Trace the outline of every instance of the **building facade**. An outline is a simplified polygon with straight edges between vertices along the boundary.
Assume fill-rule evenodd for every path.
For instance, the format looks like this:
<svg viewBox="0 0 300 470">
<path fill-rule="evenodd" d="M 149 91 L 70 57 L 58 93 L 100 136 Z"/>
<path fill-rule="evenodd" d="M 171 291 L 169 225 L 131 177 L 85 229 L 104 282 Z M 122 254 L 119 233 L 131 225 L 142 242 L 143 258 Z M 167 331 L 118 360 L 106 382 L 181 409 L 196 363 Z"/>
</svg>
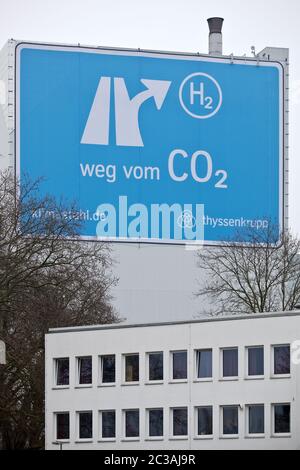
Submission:
<svg viewBox="0 0 300 470">
<path fill-rule="evenodd" d="M 57 443 L 65 449 L 193 449 L 300 449 L 300 312 L 228 317 L 214 317 L 185 322 L 130 325 L 123 324 L 74 328 L 52 329 L 46 336 L 46 449 L 57 449 Z"/>
</svg>

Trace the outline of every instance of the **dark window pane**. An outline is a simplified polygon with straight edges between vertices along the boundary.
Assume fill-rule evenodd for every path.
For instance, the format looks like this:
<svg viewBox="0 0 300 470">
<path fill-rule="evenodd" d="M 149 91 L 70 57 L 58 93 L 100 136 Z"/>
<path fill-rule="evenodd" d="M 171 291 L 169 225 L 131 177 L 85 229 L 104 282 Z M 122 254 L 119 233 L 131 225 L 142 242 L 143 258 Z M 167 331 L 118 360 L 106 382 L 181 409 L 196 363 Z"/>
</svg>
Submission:
<svg viewBox="0 0 300 470">
<path fill-rule="evenodd" d="M 149 410 L 149 436 L 163 436 L 163 409 L 157 409 L 155 410 Z"/>
<path fill-rule="evenodd" d="M 92 412 L 81 412 L 83 413 L 79 413 L 79 435 L 80 439 L 87 439 L 92 438 Z"/>
<path fill-rule="evenodd" d="M 211 348 L 206 350 L 201 350 L 197 351 L 197 377 L 199 378 L 203 378 L 212 377 L 212 352 Z"/>
<path fill-rule="evenodd" d="M 187 352 L 185 351 L 179 351 L 177 352 L 173 352 L 173 379 L 186 379 L 187 377 Z"/>
<path fill-rule="evenodd" d="M 232 349 L 227 349 L 223 350 L 223 376 L 226 377 L 233 377 L 238 376 L 238 351 L 237 347 Z"/>
<path fill-rule="evenodd" d="M 91 356 L 88 356 L 84 357 L 78 358 L 79 380 L 79 384 L 91 384 L 92 382 L 92 358 Z"/>
<path fill-rule="evenodd" d="M 264 373 L 264 351 L 263 347 L 254 347 L 248 349 L 248 375 L 250 376 L 263 375 Z"/>
<path fill-rule="evenodd" d="M 250 405 L 249 408 L 249 434 L 263 434 L 264 432 L 264 405 Z"/>
<path fill-rule="evenodd" d="M 212 408 L 213 407 L 210 406 L 206 407 L 202 407 L 198 408 L 198 435 L 212 435 L 213 433 L 212 412 Z"/>
<path fill-rule="evenodd" d="M 280 405 L 275 405 L 274 408 L 274 415 L 275 433 L 290 433 L 290 405 L 288 404 L 284 404 Z"/>
<path fill-rule="evenodd" d="M 125 433 L 126 437 L 139 437 L 139 410 L 129 410 L 125 412 Z"/>
<path fill-rule="evenodd" d="M 238 407 L 236 406 L 225 406 L 227 407 L 223 407 L 223 433 L 224 435 L 231 434 L 238 434 Z"/>
<path fill-rule="evenodd" d="M 152 353 L 150 354 L 149 355 L 149 380 L 163 380 L 163 353 Z"/>
<path fill-rule="evenodd" d="M 115 355 L 105 355 L 101 357 L 102 377 L 102 382 L 105 383 L 114 383 L 115 381 Z"/>
<path fill-rule="evenodd" d="M 284 346 L 278 346 L 274 347 L 274 374 L 289 374 L 290 372 L 290 347 L 291 346 L 288 345 Z"/>
<path fill-rule="evenodd" d="M 60 413 L 56 415 L 56 421 L 57 427 L 56 438 L 59 439 L 69 439 L 69 413 Z"/>
<path fill-rule="evenodd" d="M 132 381 L 139 381 L 139 355 L 129 355 L 125 357 L 125 381 L 131 382 Z"/>
<path fill-rule="evenodd" d="M 62 358 L 56 360 L 56 385 L 69 385 L 69 358 Z"/>
<path fill-rule="evenodd" d="M 173 409 L 173 435 L 176 436 L 186 436 L 188 433 L 188 413 L 187 408 L 180 408 L 176 409 Z"/>
<path fill-rule="evenodd" d="M 111 410 L 113 411 L 103 411 L 102 414 L 102 437 L 105 438 L 114 438 L 115 436 L 115 411 Z"/>
</svg>

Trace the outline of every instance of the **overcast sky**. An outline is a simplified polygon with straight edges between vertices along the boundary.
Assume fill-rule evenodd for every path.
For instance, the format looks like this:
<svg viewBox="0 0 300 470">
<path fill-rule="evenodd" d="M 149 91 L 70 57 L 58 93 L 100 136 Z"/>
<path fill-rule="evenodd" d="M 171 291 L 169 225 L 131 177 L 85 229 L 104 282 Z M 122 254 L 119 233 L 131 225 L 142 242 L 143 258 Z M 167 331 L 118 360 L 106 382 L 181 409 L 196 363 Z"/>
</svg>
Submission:
<svg viewBox="0 0 300 470">
<path fill-rule="evenodd" d="M 290 48 L 290 85 L 291 89 L 290 130 L 291 136 L 290 149 L 290 226 L 294 232 L 300 234 L 300 53 L 299 41 L 300 9 L 300 0 L 148 0 L 0 0 L 0 47 L 10 38 L 26 40 L 108 46 L 114 46 L 208 53 L 208 30 L 206 19 L 212 16 L 220 16 L 224 18 L 223 37 L 223 54 L 250 55 L 250 46 L 255 45 L 257 53 L 266 46 L 286 47 Z"/>
</svg>

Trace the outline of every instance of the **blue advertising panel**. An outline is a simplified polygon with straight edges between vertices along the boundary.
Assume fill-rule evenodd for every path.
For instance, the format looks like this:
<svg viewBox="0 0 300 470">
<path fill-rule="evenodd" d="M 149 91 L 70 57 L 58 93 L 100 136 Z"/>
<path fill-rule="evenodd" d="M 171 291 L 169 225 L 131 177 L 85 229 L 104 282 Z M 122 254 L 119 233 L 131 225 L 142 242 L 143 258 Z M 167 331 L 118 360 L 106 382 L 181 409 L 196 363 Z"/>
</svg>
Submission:
<svg viewBox="0 0 300 470">
<path fill-rule="evenodd" d="M 283 72 L 280 63 L 204 56 L 31 44 L 17 45 L 16 77 L 17 81 L 16 106 L 16 166 L 19 179 L 26 173 L 32 178 L 44 177 L 41 191 L 76 202 L 79 216 L 83 221 L 81 236 L 85 239 L 116 240 L 174 243 L 203 242 L 207 244 L 220 244 L 232 237 L 238 230 L 249 227 L 262 230 L 271 222 L 281 227 L 283 202 L 282 107 Z"/>
</svg>

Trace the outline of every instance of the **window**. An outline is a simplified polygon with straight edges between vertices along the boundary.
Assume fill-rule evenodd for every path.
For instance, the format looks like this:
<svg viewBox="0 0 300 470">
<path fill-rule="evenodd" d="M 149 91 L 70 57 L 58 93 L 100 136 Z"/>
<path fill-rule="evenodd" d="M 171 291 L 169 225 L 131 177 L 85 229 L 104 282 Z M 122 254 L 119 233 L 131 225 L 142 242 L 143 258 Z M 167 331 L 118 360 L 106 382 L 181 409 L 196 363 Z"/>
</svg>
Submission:
<svg viewBox="0 0 300 470">
<path fill-rule="evenodd" d="M 238 406 L 234 405 L 230 406 L 224 406 L 223 409 L 223 422 L 222 431 L 223 435 L 238 435 Z"/>
<path fill-rule="evenodd" d="M 125 437 L 128 438 L 135 438 L 139 437 L 139 410 L 125 410 Z"/>
<path fill-rule="evenodd" d="M 186 407 L 182 408 L 173 408 L 173 414 L 172 412 L 173 422 L 173 436 L 187 436 L 188 434 L 188 411 Z"/>
<path fill-rule="evenodd" d="M 274 414 L 274 433 L 277 434 L 285 434 L 290 433 L 290 404 L 275 404 L 274 406 L 273 404 Z"/>
<path fill-rule="evenodd" d="M 213 420 L 212 422 L 213 414 L 213 410 L 212 406 L 202 406 L 197 408 L 197 435 L 199 436 L 203 436 L 212 435 L 213 433 Z"/>
<path fill-rule="evenodd" d="M 225 348 L 227 349 L 223 349 L 222 353 L 223 357 L 223 377 L 237 377 L 238 375 L 238 348 Z"/>
<path fill-rule="evenodd" d="M 68 386 L 69 384 L 69 358 L 60 358 L 55 360 L 55 385 L 58 386 Z"/>
<path fill-rule="evenodd" d="M 279 375 L 290 374 L 290 345 L 279 345 L 273 347 L 274 367 L 274 373 L 275 375 Z"/>
<path fill-rule="evenodd" d="M 92 426 L 93 428 L 92 412 L 90 411 L 86 411 L 88 412 L 80 412 L 78 413 L 79 417 L 79 438 L 82 439 L 92 439 L 93 433 Z"/>
<path fill-rule="evenodd" d="M 78 382 L 81 386 L 82 385 L 92 384 L 92 357 L 90 356 L 86 356 L 84 357 L 80 357 L 77 359 L 78 363 Z"/>
<path fill-rule="evenodd" d="M 128 382 L 138 382 L 139 380 L 139 356 L 140 355 L 136 354 L 125 355 L 125 381 Z"/>
<path fill-rule="evenodd" d="M 201 350 L 197 350 L 196 353 L 196 374 L 197 378 L 211 378 L 212 376 L 212 349 L 205 349 Z"/>
<path fill-rule="evenodd" d="M 175 351 L 173 352 L 172 353 L 172 379 L 174 380 L 178 380 L 187 379 L 187 351 Z"/>
<path fill-rule="evenodd" d="M 163 380 L 163 353 L 161 352 L 153 352 L 155 353 L 150 353 L 148 354 L 149 366 L 149 380 L 152 381 Z"/>
<path fill-rule="evenodd" d="M 247 406 L 248 414 L 248 434 L 264 434 L 264 405 L 260 404 L 262 405 L 249 405 Z"/>
<path fill-rule="evenodd" d="M 247 348 L 248 352 L 248 376 L 259 376 L 264 375 L 264 348 L 259 346 L 260 347 L 251 347 Z"/>
<path fill-rule="evenodd" d="M 163 436 L 163 410 L 164 409 L 161 408 L 157 409 L 152 409 L 148 410 L 149 428 L 149 437 L 159 437 Z"/>
<path fill-rule="evenodd" d="M 115 381 L 115 355 L 103 355 L 100 357 L 101 369 L 101 373 L 100 371 L 101 377 L 101 383 L 114 383 Z"/>
<path fill-rule="evenodd" d="M 65 413 L 57 413 L 56 416 L 56 439 L 59 440 L 68 440 L 70 436 L 70 426 L 69 413 L 67 412 Z"/>
<path fill-rule="evenodd" d="M 111 439 L 115 438 L 116 434 L 116 417 L 115 410 L 106 410 L 101 412 L 101 437 L 104 439 Z"/>
</svg>

